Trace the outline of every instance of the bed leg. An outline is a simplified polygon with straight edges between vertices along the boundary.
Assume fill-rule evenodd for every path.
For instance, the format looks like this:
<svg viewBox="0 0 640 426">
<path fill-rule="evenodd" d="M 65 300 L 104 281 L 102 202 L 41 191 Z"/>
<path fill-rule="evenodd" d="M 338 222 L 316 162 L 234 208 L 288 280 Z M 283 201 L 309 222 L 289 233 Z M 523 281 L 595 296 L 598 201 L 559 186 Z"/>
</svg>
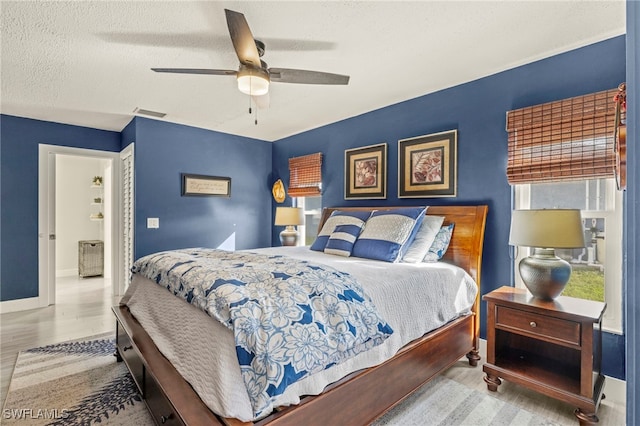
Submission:
<svg viewBox="0 0 640 426">
<path fill-rule="evenodd" d="M 478 365 L 478 361 L 482 358 L 479 355 L 479 351 L 475 349 L 466 354 L 466 356 L 468 359 L 470 366 L 476 367 Z"/>
<path fill-rule="evenodd" d="M 123 360 L 123 359 L 120 354 L 119 350 L 116 348 L 113 354 L 114 357 L 116 357 L 116 361 L 118 362 L 122 362 Z"/>
</svg>

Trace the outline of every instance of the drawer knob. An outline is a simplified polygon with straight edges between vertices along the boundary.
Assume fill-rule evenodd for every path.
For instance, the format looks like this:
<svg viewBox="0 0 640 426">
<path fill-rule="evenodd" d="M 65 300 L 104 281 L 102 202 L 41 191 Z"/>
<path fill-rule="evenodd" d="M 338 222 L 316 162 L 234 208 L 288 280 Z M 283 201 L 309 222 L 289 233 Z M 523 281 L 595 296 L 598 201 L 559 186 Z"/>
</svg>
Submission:
<svg viewBox="0 0 640 426">
<path fill-rule="evenodd" d="M 167 414 L 169 415 L 164 416 L 166 415 L 161 416 L 161 418 L 160 419 L 162 424 L 164 424 L 169 420 L 171 419 L 172 415 L 173 414 Z"/>
<path fill-rule="evenodd" d="M 538 326 L 537 325 L 536 322 L 532 321 L 531 320 L 530 325 L 533 329 L 534 328 Z"/>
<path fill-rule="evenodd" d="M 125 351 L 129 350 L 133 348 L 132 345 L 127 346 L 123 347 L 123 351 Z"/>
</svg>

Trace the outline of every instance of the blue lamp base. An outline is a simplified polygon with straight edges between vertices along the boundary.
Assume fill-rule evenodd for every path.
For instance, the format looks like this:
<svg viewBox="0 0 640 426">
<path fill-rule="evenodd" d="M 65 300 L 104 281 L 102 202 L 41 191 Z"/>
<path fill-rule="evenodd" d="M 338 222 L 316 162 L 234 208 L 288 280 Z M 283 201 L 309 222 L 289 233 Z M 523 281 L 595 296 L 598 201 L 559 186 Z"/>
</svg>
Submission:
<svg viewBox="0 0 640 426">
<path fill-rule="evenodd" d="M 519 264 L 519 271 L 522 279 L 529 292 L 535 297 L 546 300 L 553 300 L 561 294 L 565 287 L 571 275 L 571 267 L 569 263 L 555 255 L 555 249 L 550 249 L 534 248 L 533 254 L 521 260 Z"/>
</svg>

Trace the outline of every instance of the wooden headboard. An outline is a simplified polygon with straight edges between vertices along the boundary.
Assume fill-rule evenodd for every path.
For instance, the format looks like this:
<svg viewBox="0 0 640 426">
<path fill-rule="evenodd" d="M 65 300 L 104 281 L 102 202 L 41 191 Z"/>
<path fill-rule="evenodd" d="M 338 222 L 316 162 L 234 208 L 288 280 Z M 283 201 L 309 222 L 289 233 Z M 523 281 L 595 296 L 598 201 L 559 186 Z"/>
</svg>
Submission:
<svg viewBox="0 0 640 426">
<path fill-rule="evenodd" d="M 483 205 L 475 206 L 430 206 L 427 211 L 427 215 L 445 216 L 444 224 L 455 223 L 453 235 L 448 249 L 443 259 L 465 269 L 480 287 L 481 269 L 484 235 L 488 206 Z M 324 208 L 320 221 L 318 233 L 334 210 L 350 211 L 377 210 L 389 210 L 406 207 L 397 207 L 346 207 Z"/>
</svg>

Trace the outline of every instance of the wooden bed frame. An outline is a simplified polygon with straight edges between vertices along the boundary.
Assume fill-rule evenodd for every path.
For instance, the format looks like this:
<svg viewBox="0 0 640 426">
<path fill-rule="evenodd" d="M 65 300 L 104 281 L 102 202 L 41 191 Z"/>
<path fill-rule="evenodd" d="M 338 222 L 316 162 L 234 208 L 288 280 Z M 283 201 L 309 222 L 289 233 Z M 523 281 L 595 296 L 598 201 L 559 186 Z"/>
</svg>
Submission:
<svg viewBox="0 0 640 426">
<path fill-rule="evenodd" d="M 459 318 L 406 345 L 394 357 L 379 365 L 356 372 L 326 387 L 321 395 L 304 397 L 299 405 L 283 408 L 254 423 L 247 423 L 234 419 L 221 418 L 209 410 L 191 387 L 159 351 L 149 336 L 124 305 L 113 308 L 117 321 L 117 359 L 125 362 L 157 424 L 196 425 L 272 425 L 335 424 L 362 425 L 369 424 L 431 379 L 466 355 L 471 366 L 477 366 L 478 359 L 480 291 L 479 290 L 471 314 Z M 480 289 L 481 267 L 485 226 L 488 206 L 430 206 L 427 214 L 445 216 L 445 224 L 456 223 L 451 242 L 443 260 L 460 266 L 472 276 Z M 324 208 L 320 223 L 320 230 L 333 210 L 367 210 L 375 207 Z M 378 207 L 379 211 L 400 207 Z M 349 401 L 348 407 L 343 403 Z"/>
</svg>

